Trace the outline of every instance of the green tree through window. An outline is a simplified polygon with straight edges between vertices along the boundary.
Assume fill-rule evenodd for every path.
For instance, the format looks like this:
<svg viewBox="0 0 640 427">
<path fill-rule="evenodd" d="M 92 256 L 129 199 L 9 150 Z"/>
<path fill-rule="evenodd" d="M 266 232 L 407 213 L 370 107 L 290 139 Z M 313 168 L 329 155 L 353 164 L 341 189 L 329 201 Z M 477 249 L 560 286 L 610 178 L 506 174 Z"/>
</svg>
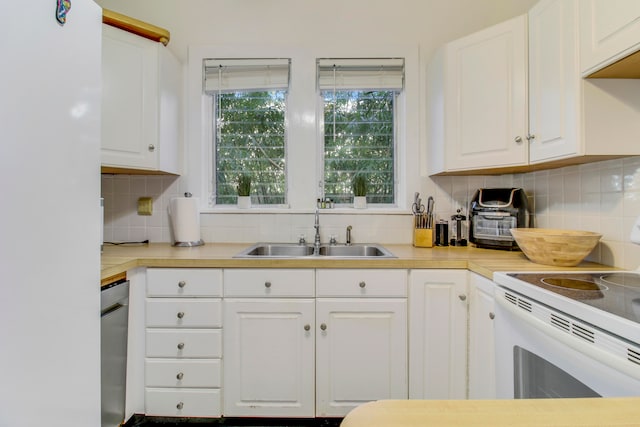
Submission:
<svg viewBox="0 0 640 427">
<path fill-rule="evenodd" d="M 396 97 L 395 91 L 356 91 L 344 90 L 336 91 L 329 90 L 321 92 L 324 102 L 324 191 L 326 196 L 338 203 L 353 203 L 351 183 L 356 173 L 366 176 L 368 187 L 367 202 L 374 204 L 391 204 L 395 203 L 394 186 L 395 169 L 394 152 L 395 141 L 394 134 L 394 104 Z"/>
<path fill-rule="evenodd" d="M 286 204 L 285 147 L 286 132 L 285 127 L 286 91 L 239 91 L 228 93 L 220 93 L 213 96 L 216 128 L 215 137 L 215 173 L 216 203 L 222 205 L 236 204 L 237 199 L 236 186 L 238 176 L 242 173 L 250 175 L 252 179 L 251 192 L 252 202 L 259 205 Z"/>
</svg>

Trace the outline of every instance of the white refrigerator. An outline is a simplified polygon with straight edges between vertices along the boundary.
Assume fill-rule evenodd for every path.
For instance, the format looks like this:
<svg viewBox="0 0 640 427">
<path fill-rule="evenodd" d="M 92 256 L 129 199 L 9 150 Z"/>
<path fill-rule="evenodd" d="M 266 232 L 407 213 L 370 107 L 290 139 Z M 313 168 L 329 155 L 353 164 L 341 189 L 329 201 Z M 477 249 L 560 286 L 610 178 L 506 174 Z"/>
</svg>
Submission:
<svg viewBox="0 0 640 427">
<path fill-rule="evenodd" d="M 64 26 L 56 21 L 57 0 L 27 0 L 23 1 L 3 1 L 0 31 L 0 404 L 0 426 L 40 426 L 91 427 L 100 425 L 100 220 L 100 173 L 101 9 L 91 0 L 73 0 Z"/>
</svg>

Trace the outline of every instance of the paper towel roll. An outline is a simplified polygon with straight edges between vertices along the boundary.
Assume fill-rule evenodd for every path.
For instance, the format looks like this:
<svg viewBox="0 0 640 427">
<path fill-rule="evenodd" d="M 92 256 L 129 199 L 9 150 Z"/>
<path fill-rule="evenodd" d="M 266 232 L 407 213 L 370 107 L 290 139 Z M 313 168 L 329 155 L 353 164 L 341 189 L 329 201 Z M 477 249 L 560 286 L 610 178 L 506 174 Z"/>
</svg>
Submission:
<svg viewBox="0 0 640 427">
<path fill-rule="evenodd" d="M 198 208 L 198 199 L 191 197 L 177 197 L 171 199 L 169 206 L 169 213 L 173 230 L 173 234 L 175 242 L 173 246 L 198 246 L 204 244 L 200 236 L 200 220 Z"/>
</svg>

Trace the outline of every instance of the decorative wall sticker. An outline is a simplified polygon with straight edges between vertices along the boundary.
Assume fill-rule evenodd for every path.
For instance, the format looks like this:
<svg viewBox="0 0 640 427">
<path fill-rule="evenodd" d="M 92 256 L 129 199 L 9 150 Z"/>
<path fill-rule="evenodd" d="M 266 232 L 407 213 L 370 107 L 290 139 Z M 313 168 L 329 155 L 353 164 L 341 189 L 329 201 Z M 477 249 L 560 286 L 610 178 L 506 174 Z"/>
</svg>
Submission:
<svg viewBox="0 0 640 427">
<path fill-rule="evenodd" d="M 64 25 L 66 23 L 67 15 L 71 7 L 71 0 L 57 0 L 56 15 L 56 19 L 60 25 Z"/>
</svg>

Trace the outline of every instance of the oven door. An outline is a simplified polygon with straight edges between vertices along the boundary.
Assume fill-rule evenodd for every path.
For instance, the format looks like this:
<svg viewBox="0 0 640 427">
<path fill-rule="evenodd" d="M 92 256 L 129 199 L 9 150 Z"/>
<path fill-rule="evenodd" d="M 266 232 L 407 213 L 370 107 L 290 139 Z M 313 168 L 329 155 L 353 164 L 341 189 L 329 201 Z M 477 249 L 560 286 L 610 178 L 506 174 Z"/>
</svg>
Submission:
<svg viewBox="0 0 640 427">
<path fill-rule="evenodd" d="M 640 396 L 640 349 L 635 345 L 616 336 L 610 335 L 596 328 L 509 290 L 498 287 L 496 293 L 495 337 L 496 341 L 496 392 L 498 398 L 550 398 L 634 396 Z"/>
</svg>

